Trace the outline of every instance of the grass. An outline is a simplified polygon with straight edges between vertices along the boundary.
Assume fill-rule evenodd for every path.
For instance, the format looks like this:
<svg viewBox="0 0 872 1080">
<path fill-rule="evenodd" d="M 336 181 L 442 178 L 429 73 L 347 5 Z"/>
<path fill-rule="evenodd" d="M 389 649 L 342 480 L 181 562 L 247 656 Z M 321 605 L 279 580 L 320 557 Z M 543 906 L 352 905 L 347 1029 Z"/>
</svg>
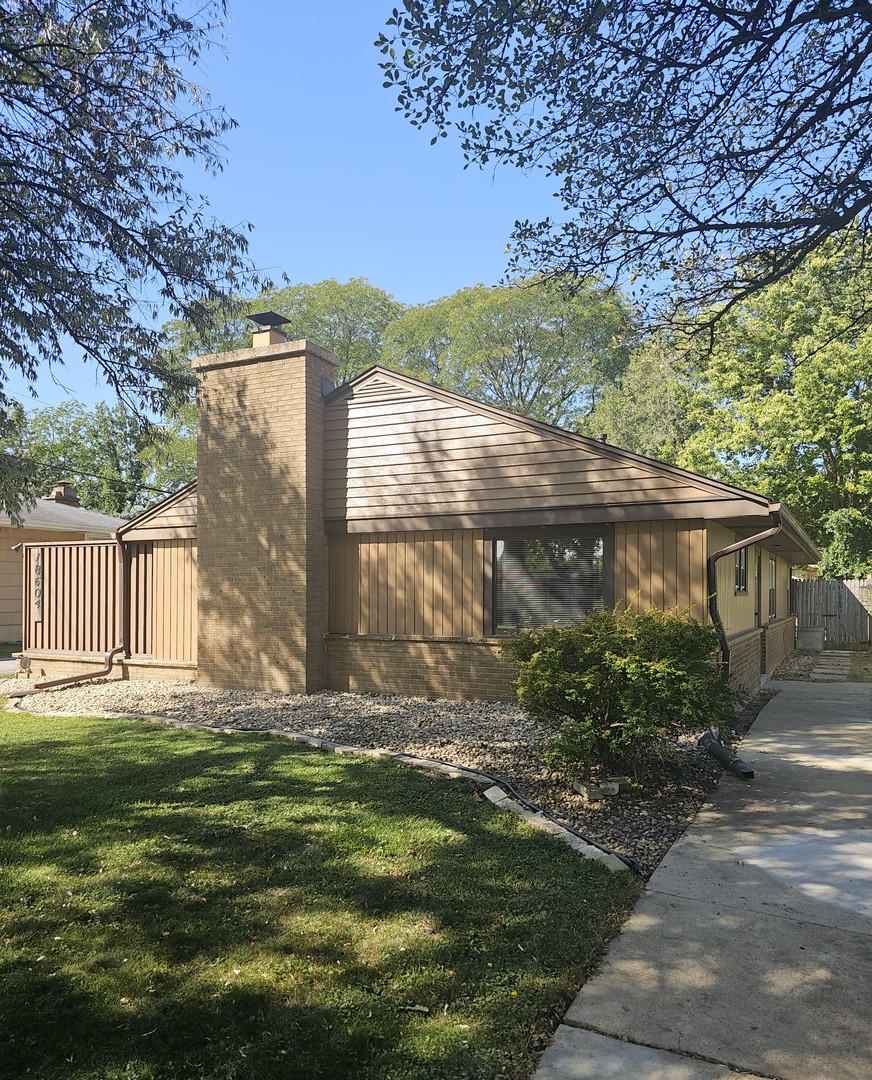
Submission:
<svg viewBox="0 0 872 1080">
<path fill-rule="evenodd" d="M 613 874 L 474 797 L 467 786 L 370 759 L 329 755 L 257 737 L 171 731 L 131 721 L 44 718 L 0 713 L 0 1077 L 76 1080 L 318 1080 L 491 1080 L 528 1076 L 543 1035 L 551 1029 L 639 892 L 630 874 Z"/>
<path fill-rule="evenodd" d="M 866 650 L 853 652 L 851 658 L 851 681 L 872 682 L 872 652 Z"/>
</svg>

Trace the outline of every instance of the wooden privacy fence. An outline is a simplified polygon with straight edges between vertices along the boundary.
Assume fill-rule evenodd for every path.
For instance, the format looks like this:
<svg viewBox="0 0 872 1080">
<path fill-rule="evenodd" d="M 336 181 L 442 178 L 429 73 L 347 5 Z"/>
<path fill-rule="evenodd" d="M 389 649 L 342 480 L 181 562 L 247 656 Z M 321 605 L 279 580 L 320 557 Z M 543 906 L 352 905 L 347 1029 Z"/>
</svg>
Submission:
<svg viewBox="0 0 872 1080">
<path fill-rule="evenodd" d="M 23 650 L 87 654 L 102 654 L 119 645 L 122 639 L 121 614 L 122 571 L 120 549 L 114 541 L 27 545 L 24 549 L 24 589 Z M 125 544 L 129 618 L 127 639 L 132 657 L 174 661 L 196 661 L 197 624 L 196 542 L 192 540 L 170 540 L 157 542 L 134 542 Z"/>
<path fill-rule="evenodd" d="M 825 628 L 826 643 L 836 645 L 868 644 L 872 639 L 872 618 L 866 604 L 872 603 L 872 581 L 831 581 L 819 579 L 793 581 L 794 597 L 794 607 L 799 627 Z"/>
</svg>

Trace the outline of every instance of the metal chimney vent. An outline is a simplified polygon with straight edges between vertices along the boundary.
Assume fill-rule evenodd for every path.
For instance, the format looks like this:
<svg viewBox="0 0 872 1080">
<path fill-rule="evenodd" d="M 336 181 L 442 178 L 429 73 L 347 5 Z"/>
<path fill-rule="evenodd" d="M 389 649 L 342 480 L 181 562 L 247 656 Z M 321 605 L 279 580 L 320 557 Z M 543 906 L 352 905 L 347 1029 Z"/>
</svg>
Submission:
<svg viewBox="0 0 872 1080">
<path fill-rule="evenodd" d="M 270 311 L 249 314 L 245 317 L 264 329 L 275 328 L 277 329 L 291 321 L 289 319 L 277 313 Z"/>
</svg>

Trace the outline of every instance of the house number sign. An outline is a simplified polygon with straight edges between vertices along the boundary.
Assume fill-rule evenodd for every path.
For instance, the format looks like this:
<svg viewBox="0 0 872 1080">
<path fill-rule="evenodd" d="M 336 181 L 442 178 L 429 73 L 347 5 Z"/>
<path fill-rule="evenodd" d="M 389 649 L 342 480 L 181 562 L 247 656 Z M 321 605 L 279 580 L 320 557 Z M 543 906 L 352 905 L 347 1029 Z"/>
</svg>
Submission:
<svg viewBox="0 0 872 1080">
<path fill-rule="evenodd" d="M 43 578 L 42 548 L 37 548 L 34 555 L 33 582 L 33 617 L 35 623 L 42 623 Z"/>
</svg>

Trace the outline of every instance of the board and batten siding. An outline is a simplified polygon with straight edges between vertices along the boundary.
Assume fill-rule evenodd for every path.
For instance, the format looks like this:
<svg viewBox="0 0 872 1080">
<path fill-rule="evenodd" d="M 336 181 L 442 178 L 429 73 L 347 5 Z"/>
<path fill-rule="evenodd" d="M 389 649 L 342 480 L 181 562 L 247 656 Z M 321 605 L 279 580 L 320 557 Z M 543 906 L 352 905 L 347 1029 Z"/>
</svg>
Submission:
<svg viewBox="0 0 872 1080">
<path fill-rule="evenodd" d="M 22 640 L 22 581 L 23 553 L 11 549 L 19 544 L 40 543 L 57 543 L 60 537 L 57 531 L 40 530 L 26 527 L 18 529 L 11 526 L 0 526 L 0 642 L 14 642 Z M 62 540 L 73 542 L 87 539 L 85 533 L 61 533 Z"/>
<path fill-rule="evenodd" d="M 737 593 L 735 588 L 736 574 L 736 556 L 732 554 L 721 558 L 716 564 L 717 602 L 725 632 L 728 637 L 754 629 L 756 625 L 756 572 L 758 549 L 756 545 L 747 549 L 747 580 L 748 588 L 746 593 Z M 707 555 L 736 542 L 739 538 L 733 531 L 714 523 L 709 523 L 708 532 Z M 768 573 L 768 566 L 764 566 L 764 575 Z M 769 579 L 764 576 L 764 583 Z"/>
<path fill-rule="evenodd" d="M 132 655 L 162 660 L 197 661 L 197 545 L 192 539 L 155 542 L 139 542 L 130 544 L 130 609 L 131 613 L 130 644 Z"/>
<path fill-rule="evenodd" d="M 99 542 L 57 543 L 29 545 L 24 548 L 24 628 L 23 649 L 93 654 L 104 653 L 117 646 L 120 640 L 119 589 L 120 573 L 118 547 L 113 541 Z"/>
<path fill-rule="evenodd" d="M 691 521 L 618 522 L 615 527 L 614 594 L 616 602 L 643 610 L 652 608 L 685 611 L 701 621 L 707 621 L 705 565 L 706 551 L 706 531 L 704 522 Z"/>
<path fill-rule="evenodd" d="M 544 511 L 552 513 L 585 507 L 711 501 L 712 492 L 574 443 L 562 442 L 559 431 L 552 436 L 394 383 L 385 378 L 373 378 L 327 407 L 325 516 L 328 522 L 341 521 L 348 532 L 369 532 L 366 522 L 437 517 Z"/>
<path fill-rule="evenodd" d="M 76 654 L 104 654 L 120 644 L 121 575 L 118 545 L 111 541 L 58 544 L 28 545 L 24 550 L 24 651 Z M 171 661 L 195 661 L 197 608 L 196 541 L 176 540 L 157 542 L 146 541 L 129 544 L 130 629 L 128 642 L 132 657 Z"/>
<path fill-rule="evenodd" d="M 493 541 L 484 530 L 449 530 L 444 531 L 334 535 L 330 537 L 330 594 L 329 631 L 335 634 L 442 637 L 478 637 L 491 635 Z M 654 522 L 619 524 L 614 528 L 614 556 L 605 567 L 604 593 L 637 607 L 688 610 L 696 617 L 705 620 L 705 526 L 700 522 Z"/>
<path fill-rule="evenodd" d="M 485 540 L 483 530 L 436 531 L 424 532 L 336 535 L 329 538 L 330 592 L 329 628 L 331 633 L 441 637 L 481 637 L 486 631 L 486 585 L 492 542 Z"/>
<path fill-rule="evenodd" d="M 761 624 L 769 623 L 769 559 L 773 556 L 761 545 L 754 545 L 747 549 L 748 588 L 746 593 L 737 593 L 735 587 L 736 556 L 732 554 L 718 560 L 716 571 L 717 575 L 718 606 L 727 636 L 739 634 L 755 628 L 756 623 L 758 555 L 760 559 L 760 590 Z M 779 557 L 774 555 L 776 564 L 776 619 L 785 619 L 789 616 L 790 588 L 790 565 Z M 720 549 L 736 542 L 739 538 L 735 532 L 715 523 L 709 523 L 707 551 L 709 555 Z"/>
</svg>

